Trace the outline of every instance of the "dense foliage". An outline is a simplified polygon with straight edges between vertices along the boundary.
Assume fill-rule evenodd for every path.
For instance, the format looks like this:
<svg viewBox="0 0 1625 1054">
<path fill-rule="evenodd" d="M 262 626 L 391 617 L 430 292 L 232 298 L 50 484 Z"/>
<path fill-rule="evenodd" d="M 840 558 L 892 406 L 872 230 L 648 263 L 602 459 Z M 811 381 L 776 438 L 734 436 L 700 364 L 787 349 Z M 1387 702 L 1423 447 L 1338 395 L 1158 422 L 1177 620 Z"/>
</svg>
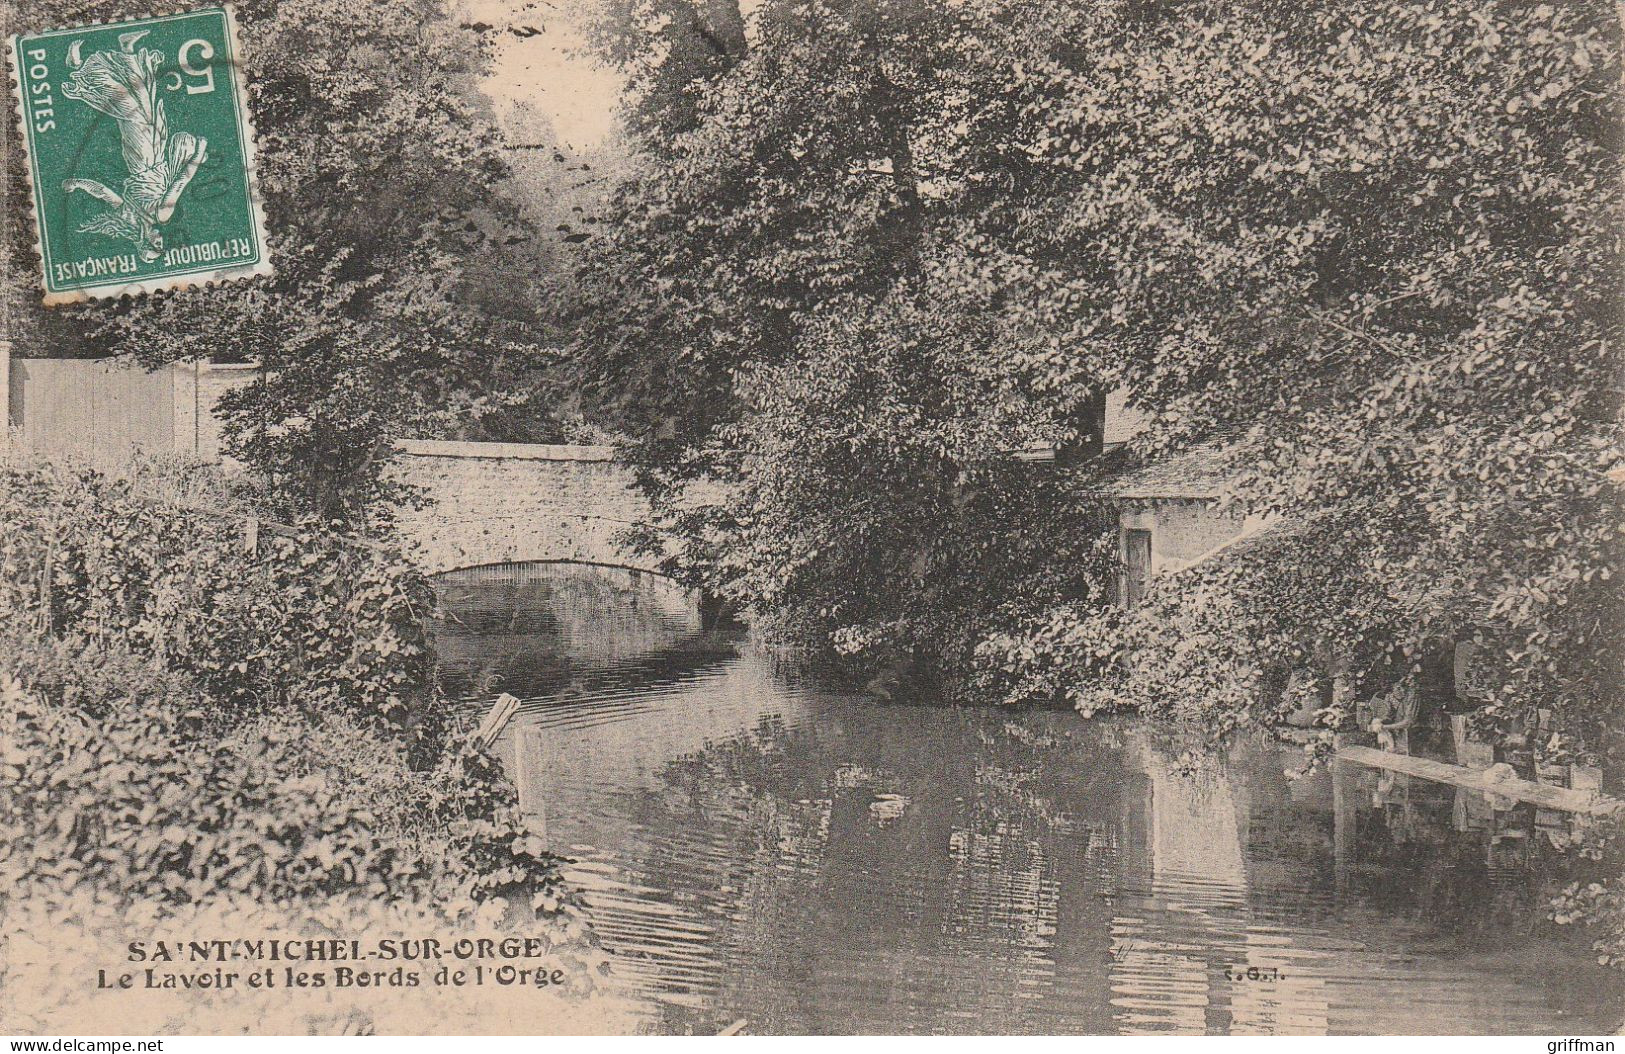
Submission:
<svg viewBox="0 0 1625 1054">
<path fill-rule="evenodd" d="M 98 700 L 120 706 L 95 717 L 34 695 L 13 681 L 3 686 L 4 781 L 9 791 L 0 813 L 0 867 L 10 896 L 66 896 L 82 884 L 139 900 L 187 903 L 206 901 L 225 891 L 254 892 L 270 902 L 348 892 L 448 902 L 527 890 L 526 880 L 541 877 L 532 893 L 557 899 L 556 878 L 539 843 L 508 817 L 514 808 L 485 809 L 492 779 L 462 780 L 458 753 L 449 754 L 444 771 L 414 772 L 399 763 L 346 774 L 344 754 L 320 755 L 310 727 L 251 723 L 219 742 L 187 730 L 186 717 L 138 695 Z M 387 780 L 406 808 L 380 812 L 354 786 Z M 365 726 L 351 725 L 341 734 L 365 736 Z M 337 740 L 339 729 L 321 730 Z"/>
<path fill-rule="evenodd" d="M 1010 363 L 1012 338 L 1024 349 L 1048 339 L 1019 336 L 1000 320 L 1001 289 L 949 289 L 969 250 L 953 220 L 993 202 L 977 177 L 1003 168 L 1004 144 L 986 133 L 956 137 L 963 106 L 943 104 L 978 75 L 977 46 L 957 20 L 931 4 L 767 4 L 752 13 L 745 49 L 699 66 L 706 76 L 683 84 L 685 105 L 673 105 L 667 65 L 633 65 L 632 90 L 651 160 L 614 200 L 607 234 L 583 277 L 581 384 L 604 419 L 629 436 L 661 513 L 689 546 L 678 568 L 713 589 L 880 665 L 961 650 L 988 608 L 1029 595 L 1047 602 L 1090 587 L 1069 522 L 1075 508 L 1055 479 L 1011 472 L 1006 452 L 1069 421 L 1072 406 L 1041 406 Z M 683 29 L 675 21 L 655 23 L 662 37 Z M 692 128 L 672 117 L 692 103 Z"/>
<path fill-rule="evenodd" d="M 1051 144 L 1046 155 L 1116 187 L 1076 231 L 1116 266 L 1109 280 L 1079 289 L 1094 299 L 1111 290 L 1123 319 L 1086 343 L 1157 416 L 1148 446 L 1173 449 L 1218 435 L 1236 437 L 1237 499 L 1298 525 L 1248 560 L 1226 562 L 1170 585 L 1165 602 L 1136 616 L 1125 647 L 1136 667 L 1201 689 L 1337 647 L 1352 653 L 1355 673 L 1373 675 L 1435 639 L 1478 638 L 1497 694 L 1486 715 L 1506 730 L 1533 705 L 1559 710 L 1595 749 L 1617 702 L 1616 470 L 1619 394 L 1610 361 L 1619 341 L 1618 21 L 1605 9 L 1397 4 L 1357 13 L 1333 9 L 1268 20 L 1241 17 L 1177 42 L 1153 38 L 1139 46 L 1132 77 L 1091 85 L 1048 111 L 1048 122 L 1074 121 L 1078 144 Z"/>
<path fill-rule="evenodd" d="M 0 856 L 9 894 L 72 905 L 82 894 L 186 905 L 237 892 L 275 901 L 341 894 L 398 896 L 430 906 L 512 897 L 551 912 L 564 906 L 553 857 L 529 834 L 496 761 L 440 719 L 424 648 L 426 585 L 391 553 L 354 544 L 317 526 L 246 549 L 240 499 L 150 467 L 131 481 L 113 481 L 89 472 L 13 467 L 0 476 L 0 522 L 4 522 L 0 607 L 0 668 L 5 678 Z"/>
<path fill-rule="evenodd" d="M 1568 884 L 1552 901 L 1550 916 L 1558 925 L 1582 925 L 1593 934 L 1592 947 L 1600 964 L 1625 970 L 1625 890 L 1618 879 L 1610 881 L 1592 881 Z"/>
<path fill-rule="evenodd" d="M 756 7 L 739 55 L 707 64 L 682 84 L 693 118 L 674 135 L 644 137 L 651 164 L 618 197 L 613 232 L 590 271 L 598 291 L 579 368 L 605 415 L 628 430 L 673 526 L 693 542 L 693 566 L 721 554 L 710 583 L 770 612 L 792 613 L 827 639 L 912 647 L 907 618 L 958 592 L 929 581 L 975 579 L 1000 602 L 1012 584 L 975 561 L 936 563 L 923 553 L 1001 551 L 1013 527 L 1038 528 L 1020 502 L 967 518 L 963 493 L 1028 493 L 1004 452 L 1039 436 L 1066 439 L 1087 399 L 1123 386 L 1149 420 L 1135 452 L 1152 460 L 1217 441 L 1229 452 L 1236 503 L 1295 528 L 1244 559 L 1170 585 L 1161 607 L 1123 627 L 1073 581 L 1057 603 L 1014 603 L 980 627 L 950 600 L 940 624 L 994 641 L 983 657 L 1016 680 L 1080 692 L 1104 670 L 1147 673 L 1109 683 L 1137 703 L 1182 690 L 1227 724 L 1256 718 L 1254 681 L 1341 649 L 1373 684 L 1433 640 L 1478 638 L 1497 694 L 1484 719 L 1506 731 L 1533 705 L 1556 710 L 1586 750 L 1611 748 L 1602 725 L 1617 703 L 1617 468 L 1620 224 L 1619 22 L 1608 5 L 1195 3 L 1071 5 L 1034 0 L 797 2 Z M 633 67 L 640 108 L 670 90 L 657 75 Z M 709 475 L 728 482 L 721 501 L 691 485 Z M 1093 536 L 1081 498 L 1074 530 Z"/>
<path fill-rule="evenodd" d="M 231 711 L 296 708 L 313 714 L 343 709 L 395 733 L 421 728 L 434 712 L 429 699 L 431 664 L 424 628 L 432 600 L 427 583 L 399 555 L 380 547 L 361 546 L 311 520 L 291 534 L 262 530 L 249 548 L 249 521 L 255 509 L 219 488 L 196 497 L 154 496 L 151 484 L 164 482 L 156 467 L 141 481 L 114 479 L 89 470 L 14 467 L 0 470 L 0 606 L 13 633 L 27 629 L 148 656 L 197 686 L 213 706 Z"/>
</svg>

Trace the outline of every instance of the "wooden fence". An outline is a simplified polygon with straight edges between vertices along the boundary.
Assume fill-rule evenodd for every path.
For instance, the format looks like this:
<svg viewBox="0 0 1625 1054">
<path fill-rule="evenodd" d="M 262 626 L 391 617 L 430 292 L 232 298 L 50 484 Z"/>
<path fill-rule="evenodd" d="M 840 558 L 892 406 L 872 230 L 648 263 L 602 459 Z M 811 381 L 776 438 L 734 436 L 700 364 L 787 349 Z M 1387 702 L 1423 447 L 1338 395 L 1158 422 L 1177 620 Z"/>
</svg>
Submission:
<svg viewBox="0 0 1625 1054">
<path fill-rule="evenodd" d="M 126 463 L 133 454 L 188 453 L 210 461 L 219 459 L 220 424 L 214 408 L 225 391 L 253 380 L 258 371 L 253 366 L 226 366 L 197 362 L 176 363 L 150 372 L 127 359 L 70 359 L 16 358 L 0 357 L 0 391 L 6 392 L 6 428 L 0 430 L 0 451 L 8 444 L 46 459 L 66 457 L 107 468 Z"/>
</svg>

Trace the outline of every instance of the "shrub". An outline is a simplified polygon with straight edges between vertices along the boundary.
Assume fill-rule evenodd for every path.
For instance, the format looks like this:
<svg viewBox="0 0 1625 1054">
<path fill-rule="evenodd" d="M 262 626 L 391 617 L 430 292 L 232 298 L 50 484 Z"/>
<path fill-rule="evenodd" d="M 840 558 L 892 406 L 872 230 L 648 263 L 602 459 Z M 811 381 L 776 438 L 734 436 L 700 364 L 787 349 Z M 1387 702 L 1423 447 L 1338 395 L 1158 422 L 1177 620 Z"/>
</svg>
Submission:
<svg viewBox="0 0 1625 1054">
<path fill-rule="evenodd" d="M 244 538 L 252 507 L 216 493 L 208 504 L 176 502 L 174 491 L 198 492 L 197 479 L 169 474 L 122 481 L 86 469 L 0 468 L 0 621 L 13 632 L 84 640 L 86 648 L 116 644 L 196 683 L 201 703 L 233 711 L 293 708 L 316 714 L 343 709 L 386 729 L 414 732 L 422 759 L 434 757 L 438 736 L 432 704 L 432 666 L 425 626 L 432 599 L 426 580 L 390 548 L 351 541 L 315 523 L 303 523 L 292 537 L 263 531 L 251 552 Z"/>
<path fill-rule="evenodd" d="M 1599 964 L 1625 969 L 1625 880 L 1616 878 L 1603 882 L 1571 883 L 1550 901 L 1550 918 L 1559 925 L 1583 925 L 1596 935 L 1591 945 Z"/>
<path fill-rule="evenodd" d="M 375 754 L 366 770 L 347 774 L 336 745 L 340 736 L 365 737 L 366 729 L 317 727 L 282 721 L 256 722 L 214 742 L 187 734 L 185 720 L 160 706 L 100 707 L 100 718 L 44 701 L 13 679 L 0 686 L 0 775 L 9 792 L 0 804 L 0 873 L 13 896 L 65 900 L 82 886 L 133 901 L 200 903 L 223 891 L 252 893 L 270 902 L 353 893 L 447 905 L 529 893 L 536 908 L 555 913 L 563 906 L 553 859 L 523 827 L 510 789 L 484 755 L 459 742 L 433 770 L 413 772 L 398 755 Z M 327 740 L 328 749 L 312 751 L 311 740 Z"/>
<path fill-rule="evenodd" d="M 253 507 L 205 471 L 144 468 L 125 481 L 74 468 L 0 468 L 0 675 L 5 684 L 1 778 L 10 792 L 0 808 L 0 867 L 17 897 L 65 903 L 85 889 L 129 903 L 193 904 L 234 893 L 274 902 L 348 894 L 396 898 L 449 907 L 502 898 L 556 916 L 567 907 L 553 858 L 525 828 L 510 786 L 491 757 L 464 737 L 447 735 L 434 689 L 425 625 L 431 599 L 426 580 L 391 551 L 306 524 L 292 537 L 269 535 L 245 547 L 242 523 Z"/>
<path fill-rule="evenodd" d="M 202 692 L 189 677 L 162 668 L 153 661 L 114 644 L 88 640 L 79 636 L 43 638 L 0 624 L 0 671 L 8 672 L 41 699 L 61 709 L 80 713 L 93 720 L 132 708 L 157 708 L 167 712 L 187 715 L 194 721 L 202 717 Z"/>
</svg>

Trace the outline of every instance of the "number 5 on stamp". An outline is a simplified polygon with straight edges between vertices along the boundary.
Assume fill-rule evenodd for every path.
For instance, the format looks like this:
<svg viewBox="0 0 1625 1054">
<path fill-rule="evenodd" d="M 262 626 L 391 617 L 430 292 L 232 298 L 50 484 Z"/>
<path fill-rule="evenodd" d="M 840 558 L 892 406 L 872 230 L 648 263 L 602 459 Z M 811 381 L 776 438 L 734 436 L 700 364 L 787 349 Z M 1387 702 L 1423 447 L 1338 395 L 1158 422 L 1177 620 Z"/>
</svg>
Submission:
<svg viewBox="0 0 1625 1054">
<path fill-rule="evenodd" d="M 245 102 L 243 57 L 230 7 L 219 6 L 186 13 L 14 36 L 10 55 L 33 202 L 45 305 L 200 285 L 272 273 L 254 170 L 253 131 Z"/>
</svg>

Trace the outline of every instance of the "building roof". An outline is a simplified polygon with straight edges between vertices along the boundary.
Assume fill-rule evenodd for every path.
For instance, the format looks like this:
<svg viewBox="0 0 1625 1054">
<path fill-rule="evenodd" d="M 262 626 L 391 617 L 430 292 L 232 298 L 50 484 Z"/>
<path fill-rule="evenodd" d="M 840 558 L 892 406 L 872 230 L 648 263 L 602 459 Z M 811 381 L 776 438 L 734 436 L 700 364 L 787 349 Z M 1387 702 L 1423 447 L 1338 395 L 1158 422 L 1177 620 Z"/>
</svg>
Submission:
<svg viewBox="0 0 1625 1054">
<path fill-rule="evenodd" d="M 1191 561 L 1186 567 L 1233 563 L 1304 541 L 1312 541 L 1313 533 L 1336 529 L 1338 522 L 1337 516 L 1348 512 L 1347 508 L 1338 510 L 1324 510 L 1306 515 L 1249 517 L 1248 525 L 1238 534 Z"/>
</svg>

